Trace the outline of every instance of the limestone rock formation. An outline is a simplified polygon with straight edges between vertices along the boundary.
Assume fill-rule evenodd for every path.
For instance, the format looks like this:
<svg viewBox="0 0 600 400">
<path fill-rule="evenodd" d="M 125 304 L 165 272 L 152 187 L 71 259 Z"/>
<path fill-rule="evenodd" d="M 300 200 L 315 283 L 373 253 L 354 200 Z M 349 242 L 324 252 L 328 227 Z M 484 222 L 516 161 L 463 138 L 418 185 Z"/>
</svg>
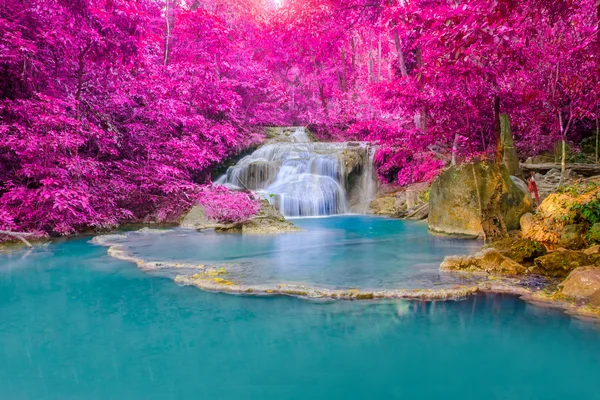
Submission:
<svg viewBox="0 0 600 400">
<path fill-rule="evenodd" d="M 502 275 L 516 275 L 526 273 L 525 267 L 507 257 L 503 256 L 499 251 L 491 248 L 487 248 L 471 256 L 450 256 L 446 257 L 440 266 L 440 270 L 447 271 L 478 272 Z"/>
<path fill-rule="evenodd" d="M 563 282 L 559 285 L 560 293 L 569 298 L 575 300 L 593 303 L 593 305 L 600 306 L 600 268 L 592 266 L 587 266 L 574 269 Z"/>
<path fill-rule="evenodd" d="M 547 251 L 543 245 L 537 242 L 531 240 L 519 238 L 508 238 L 503 240 L 494 242 L 488 246 L 498 251 L 503 255 L 521 264 L 525 263 L 527 264 L 532 263 L 534 259 L 546 255 Z"/>
<path fill-rule="evenodd" d="M 216 221 L 211 220 L 205 216 L 205 212 L 203 206 L 197 205 L 193 206 L 183 218 L 180 223 L 180 227 L 184 228 L 193 229 L 200 229 L 208 225 L 216 223 Z"/>
<path fill-rule="evenodd" d="M 406 210 L 405 200 L 404 196 L 397 196 L 394 194 L 389 194 L 377 198 L 370 202 L 370 213 L 377 215 L 387 215 L 391 216 L 396 214 L 400 211 Z"/>
<path fill-rule="evenodd" d="M 488 239 L 492 239 L 504 237 L 508 231 L 519 229 L 521 215 L 531 211 L 533 203 L 529 193 L 525 192 L 512 180 L 505 167 L 496 164 L 477 162 L 448 168 L 434 181 L 431 187 L 429 198 L 429 229 L 433 233 L 455 236 L 472 237 L 484 237 Z"/>
<path fill-rule="evenodd" d="M 564 250 L 560 251 L 556 251 L 543 256 L 539 257 L 534 260 L 534 266 L 530 268 L 530 272 L 551 277 L 565 277 L 572 271 L 579 267 L 594 265 L 597 263 L 600 257 L 596 255 L 590 255 L 580 251 Z"/>
<path fill-rule="evenodd" d="M 229 233 L 256 234 L 269 234 L 290 232 L 299 231 L 300 229 L 291 222 L 285 219 L 281 213 L 272 205 L 267 200 L 263 200 L 262 202 L 260 211 L 253 217 L 245 221 L 235 224 L 224 225 L 215 227 L 216 232 Z"/>
<path fill-rule="evenodd" d="M 357 174 L 359 173 L 364 163 L 365 155 L 366 152 L 364 147 L 360 147 L 356 147 L 348 148 L 341 152 L 340 156 L 344 169 L 346 175 Z"/>
</svg>

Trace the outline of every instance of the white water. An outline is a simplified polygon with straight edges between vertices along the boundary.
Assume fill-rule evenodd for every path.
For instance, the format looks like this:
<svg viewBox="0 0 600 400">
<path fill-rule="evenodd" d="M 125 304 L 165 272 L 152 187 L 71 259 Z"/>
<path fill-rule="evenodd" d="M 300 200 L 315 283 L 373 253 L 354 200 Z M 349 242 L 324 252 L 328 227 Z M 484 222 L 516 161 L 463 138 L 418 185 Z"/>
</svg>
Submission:
<svg viewBox="0 0 600 400">
<path fill-rule="evenodd" d="M 277 142 L 266 144 L 228 169 L 227 173 L 216 182 L 235 188 L 243 187 L 256 191 L 268 199 L 286 217 L 334 215 L 346 213 L 349 209 L 346 181 L 350 171 L 345 171 L 341 155 L 344 150 L 351 148 L 348 143 L 329 143 L 311 142 L 305 128 L 299 126 L 292 131 L 282 130 Z M 361 192 L 361 202 L 367 202 L 376 196 L 376 183 L 373 178 L 372 151 L 366 148 L 367 156 L 363 166 L 359 186 L 366 189 Z M 361 143 L 361 147 L 353 146 L 355 150 L 363 149 L 367 146 Z"/>
</svg>

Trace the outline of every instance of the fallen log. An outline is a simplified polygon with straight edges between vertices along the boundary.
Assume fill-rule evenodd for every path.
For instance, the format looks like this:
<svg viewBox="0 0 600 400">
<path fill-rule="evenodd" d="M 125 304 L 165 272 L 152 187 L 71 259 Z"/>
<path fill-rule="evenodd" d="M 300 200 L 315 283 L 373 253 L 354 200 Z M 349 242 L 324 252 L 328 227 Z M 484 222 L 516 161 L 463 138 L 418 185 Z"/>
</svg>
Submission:
<svg viewBox="0 0 600 400">
<path fill-rule="evenodd" d="M 0 230 L 0 235 L 4 235 L 13 237 L 18 239 L 21 241 L 30 248 L 34 248 L 33 247 L 30 242 L 25 239 L 26 236 L 35 236 L 35 234 L 31 233 L 21 232 L 17 232 Z"/>
<path fill-rule="evenodd" d="M 592 176 L 600 175 L 600 165 L 592 164 L 570 163 L 566 165 L 566 169 L 571 170 L 577 174 L 589 177 Z M 561 163 L 551 163 L 533 164 L 521 163 L 520 165 L 521 169 L 525 172 L 530 172 L 530 171 L 542 173 L 544 174 L 549 171 L 553 169 L 561 170 Z"/>
</svg>

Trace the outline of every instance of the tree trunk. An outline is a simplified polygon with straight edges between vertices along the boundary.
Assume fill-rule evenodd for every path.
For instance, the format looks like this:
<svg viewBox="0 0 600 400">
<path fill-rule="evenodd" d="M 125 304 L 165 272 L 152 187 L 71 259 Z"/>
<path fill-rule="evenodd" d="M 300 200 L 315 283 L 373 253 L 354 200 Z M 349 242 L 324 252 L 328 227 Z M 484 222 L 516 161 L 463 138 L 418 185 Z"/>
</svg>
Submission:
<svg viewBox="0 0 600 400">
<path fill-rule="evenodd" d="M 597 165 L 599 161 L 599 142 L 600 130 L 599 119 L 600 118 L 596 117 L 596 137 L 595 156 L 595 161 Z"/>
<path fill-rule="evenodd" d="M 394 30 L 394 39 L 395 45 L 397 52 L 399 66 L 401 73 L 402 77 L 404 77 L 408 76 L 406 65 L 403 54 L 402 52 L 400 39 L 397 30 Z"/>
<path fill-rule="evenodd" d="M 27 246 L 30 248 L 34 248 L 33 247 L 30 242 L 23 237 L 28 236 L 33 236 L 35 235 L 31 233 L 21 232 L 16 232 L 10 231 L 0 230 L 0 235 L 4 235 L 13 237 L 20 240 L 21 241 Z"/>
<path fill-rule="evenodd" d="M 88 42 L 86 46 L 82 49 L 78 56 L 77 84 L 77 88 L 75 96 L 76 118 L 79 121 L 81 117 L 80 107 L 82 90 L 83 88 L 83 80 L 85 69 L 85 58 L 87 54 L 91 47 L 92 43 Z"/>
<path fill-rule="evenodd" d="M 597 45 L 596 66 L 598 76 L 600 77 L 600 0 L 596 0 L 597 10 L 597 31 L 596 35 L 597 35 L 596 41 Z"/>
<path fill-rule="evenodd" d="M 500 98 L 495 95 L 493 104 L 494 124 L 494 133 L 496 141 L 496 151 L 495 156 L 497 165 L 503 163 L 503 151 L 501 135 L 500 109 Z"/>
<path fill-rule="evenodd" d="M 168 65 L 170 57 L 171 49 L 171 33 L 173 28 L 174 22 L 174 0 L 166 0 L 165 19 L 166 23 L 164 48 L 163 61 L 163 65 Z"/>
<path fill-rule="evenodd" d="M 458 133 L 454 135 L 452 150 L 451 161 L 451 165 L 453 165 L 453 166 L 457 164 L 457 155 L 458 151 L 459 139 L 460 135 Z"/>
<path fill-rule="evenodd" d="M 381 40 L 380 36 L 378 41 L 377 60 L 377 81 L 380 82 L 381 80 L 381 55 L 382 49 L 381 44 Z"/>
<path fill-rule="evenodd" d="M 563 119 L 561 110 L 558 112 L 559 116 L 559 120 L 561 137 L 561 143 L 562 147 L 561 156 L 561 176 L 559 182 L 558 187 L 561 187 L 564 183 L 565 178 L 566 174 L 566 167 L 567 145 L 567 135 L 571 125 L 573 117 L 572 103 L 569 107 L 569 119 L 566 125 L 567 126 L 563 126 Z"/>
<path fill-rule="evenodd" d="M 372 51 L 371 47 L 369 47 L 368 58 L 368 65 L 369 81 L 370 83 L 374 81 L 374 67 L 373 62 Z"/>
<path fill-rule="evenodd" d="M 511 129 L 509 116 L 506 114 L 500 114 L 500 119 L 501 137 L 503 156 L 503 162 L 507 169 L 510 175 L 516 176 L 520 176 L 520 165 L 518 155 L 515 148 Z"/>
</svg>

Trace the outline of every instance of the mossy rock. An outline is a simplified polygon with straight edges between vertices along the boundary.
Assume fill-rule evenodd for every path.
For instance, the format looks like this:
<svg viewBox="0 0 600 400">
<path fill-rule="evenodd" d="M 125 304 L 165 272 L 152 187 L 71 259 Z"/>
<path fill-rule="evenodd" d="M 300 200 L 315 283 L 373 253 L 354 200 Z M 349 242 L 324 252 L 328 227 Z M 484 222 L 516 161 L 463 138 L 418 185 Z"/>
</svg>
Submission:
<svg viewBox="0 0 600 400">
<path fill-rule="evenodd" d="M 597 224 L 592 225 L 586 237 L 590 241 L 594 243 L 600 243 L 600 223 L 595 223 Z"/>
<path fill-rule="evenodd" d="M 558 251 L 539 257 L 534 260 L 534 266 L 530 268 L 530 272 L 550 277 L 565 277 L 572 271 L 579 267 L 594 265 L 598 265 L 600 259 L 600 255 L 589 254 L 579 251 L 565 250 L 563 251 Z"/>
<path fill-rule="evenodd" d="M 597 298 L 600 300 L 600 268 L 592 266 L 575 268 L 559 286 L 561 294 L 571 299 L 584 301 L 598 294 Z"/>
<path fill-rule="evenodd" d="M 586 230 L 586 226 L 583 224 L 571 224 L 564 227 L 561 232 L 560 240 L 558 244 L 560 248 L 561 247 L 573 250 L 578 250 L 584 248 L 587 244 L 584 238 Z"/>
<path fill-rule="evenodd" d="M 527 239 L 517 238 L 508 238 L 503 240 L 497 241 L 487 246 L 487 247 L 496 249 L 504 256 L 509 258 L 519 263 L 531 263 L 536 258 L 547 254 L 546 248 L 538 242 Z"/>
<path fill-rule="evenodd" d="M 526 273 L 527 269 L 524 266 L 505 256 L 495 249 L 491 248 L 487 248 L 471 256 L 450 256 L 446 257 L 440 266 L 440 270 L 445 271 L 468 272 L 478 272 L 499 275 L 518 275 Z"/>
<path fill-rule="evenodd" d="M 520 216 L 532 210 L 533 203 L 529 194 L 516 184 L 511 178 L 505 166 L 486 162 L 476 162 L 448 168 L 438 176 L 431 186 L 429 198 L 429 228 L 431 232 L 447 235 L 463 237 L 478 237 L 483 234 L 484 224 L 482 217 L 482 210 L 486 219 L 502 218 L 507 230 L 517 230 L 520 226 Z M 498 215 L 485 215 L 487 210 L 499 209 Z"/>
<path fill-rule="evenodd" d="M 341 152 L 340 158 L 343 164 L 345 174 L 347 175 L 354 174 L 352 173 L 358 174 L 362 168 L 365 155 L 366 157 L 364 148 L 358 147 L 359 148 L 346 149 Z"/>
</svg>

